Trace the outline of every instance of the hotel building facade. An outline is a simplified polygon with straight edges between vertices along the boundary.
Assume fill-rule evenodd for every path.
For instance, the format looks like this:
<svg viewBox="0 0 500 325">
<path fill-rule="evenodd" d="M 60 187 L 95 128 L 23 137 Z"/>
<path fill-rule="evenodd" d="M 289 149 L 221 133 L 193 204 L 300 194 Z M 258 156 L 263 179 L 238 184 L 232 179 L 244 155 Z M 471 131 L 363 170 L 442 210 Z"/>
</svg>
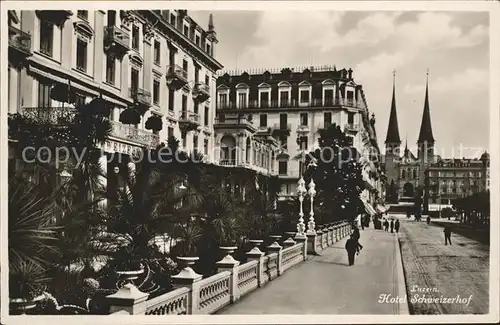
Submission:
<svg viewBox="0 0 500 325">
<path fill-rule="evenodd" d="M 281 198 L 296 196 L 296 185 L 304 170 L 304 156 L 318 148 L 319 130 L 335 123 L 350 137 L 364 164 L 363 173 L 367 187 L 362 196 L 364 200 L 373 204 L 376 196 L 384 195 L 377 158 L 380 154 L 374 126 L 375 122 L 374 115 L 370 116 L 362 87 L 354 81 L 352 69 L 338 70 L 332 66 L 287 68 L 279 70 L 237 71 L 220 72 L 217 81 L 217 117 L 215 128 L 221 130 L 216 143 L 223 149 L 221 158 L 228 166 L 244 166 L 251 162 L 263 162 L 284 181 Z M 270 145 L 253 144 L 256 138 L 266 140 Z M 241 148 L 233 154 L 223 148 Z"/>
<path fill-rule="evenodd" d="M 88 102 L 94 98 L 100 97 L 113 107 L 109 118 L 112 124 L 112 132 L 103 149 L 107 153 L 116 153 L 128 156 L 140 148 L 151 148 L 173 136 L 181 140 L 181 147 L 187 151 L 197 150 L 205 155 L 207 161 L 214 161 L 214 136 L 216 71 L 223 67 L 215 58 L 218 42 L 211 14 L 207 30 L 202 28 L 188 15 L 186 10 L 141 10 L 137 11 L 111 10 L 43 11 L 9 11 L 8 112 L 21 114 L 34 118 L 41 123 L 50 123 L 79 104 Z M 131 105 L 139 108 L 143 114 L 140 122 L 136 126 L 120 123 L 120 114 Z M 160 117 L 164 125 L 161 131 L 152 131 L 145 128 L 146 121 L 152 116 Z M 52 92 L 62 86 L 74 99 L 62 102 L 53 99 Z"/>
</svg>

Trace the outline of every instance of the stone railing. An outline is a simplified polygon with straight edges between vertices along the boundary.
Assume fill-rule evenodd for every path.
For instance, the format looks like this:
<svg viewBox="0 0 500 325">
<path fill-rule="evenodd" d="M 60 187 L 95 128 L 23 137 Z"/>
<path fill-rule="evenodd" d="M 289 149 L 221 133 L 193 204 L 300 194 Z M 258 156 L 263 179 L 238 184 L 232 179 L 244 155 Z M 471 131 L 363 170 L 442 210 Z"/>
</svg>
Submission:
<svg viewBox="0 0 500 325">
<path fill-rule="evenodd" d="M 110 308 L 110 315 L 174 315 L 197 314 L 212 314 L 237 301 L 242 297 L 276 279 L 295 266 L 307 260 L 308 254 L 317 254 L 322 250 L 334 244 L 351 233 L 351 224 L 345 221 L 318 226 L 316 231 L 300 236 L 293 233 L 286 233 L 290 238 L 281 242 L 281 236 L 272 236 L 274 242 L 266 248 L 266 254 L 259 249 L 262 240 L 254 240 L 250 241 L 254 246 L 247 254 L 247 262 L 241 265 L 231 255 L 235 247 L 221 247 L 227 254 L 221 261 L 217 262 L 218 269 L 217 274 L 204 279 L 191 268 L 197 258 L 178 258 L 182 261 L 189 261 L 178 275 L 172 277 L 175 290 L 148 300 L 148 294 L 140 291 L 131 282 L 125 285 L 115 293 L 107 297 Z"/>
</svg>

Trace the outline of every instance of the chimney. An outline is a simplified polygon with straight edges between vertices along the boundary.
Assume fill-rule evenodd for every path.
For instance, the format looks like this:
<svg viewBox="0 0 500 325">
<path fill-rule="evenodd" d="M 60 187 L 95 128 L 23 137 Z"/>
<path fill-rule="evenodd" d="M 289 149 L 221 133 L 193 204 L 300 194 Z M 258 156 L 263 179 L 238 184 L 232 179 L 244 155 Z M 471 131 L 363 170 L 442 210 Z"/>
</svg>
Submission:
<svg viewBox="0 0 500 325">
<path fill-rule="evenodd" d="M 348 74 L 348 79 L 352 80 L 352 74 L 353 70 L 350 68 L 349 67 Z"/>
</svg>

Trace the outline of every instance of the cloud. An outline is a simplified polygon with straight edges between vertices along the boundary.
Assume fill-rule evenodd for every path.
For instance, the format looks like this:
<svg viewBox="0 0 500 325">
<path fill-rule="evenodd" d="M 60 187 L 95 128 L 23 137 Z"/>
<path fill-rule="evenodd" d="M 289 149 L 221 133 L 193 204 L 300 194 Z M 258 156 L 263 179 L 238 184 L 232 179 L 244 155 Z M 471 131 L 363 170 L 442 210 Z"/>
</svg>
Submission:
<svg viewBox="0 0 500 325">
<path fill-rule="evenodd" d="M 433 92 L 442 93 L 448 93 L 446 92 L 459 93 L 465 92 L 469 93 L 481 91 L 488 88 L 489 82 L 489 72 L 484 69 L 478 69 L 470 68 L 452 75 L 443 77 L 439 77 L 435 80 L 430 80 L 429 87 Z M 421 94 L 424 90 L 425 84 L 420 84 L 418 85 L 405 85 L 403 92 L 407 94 Z"/>
</svg>

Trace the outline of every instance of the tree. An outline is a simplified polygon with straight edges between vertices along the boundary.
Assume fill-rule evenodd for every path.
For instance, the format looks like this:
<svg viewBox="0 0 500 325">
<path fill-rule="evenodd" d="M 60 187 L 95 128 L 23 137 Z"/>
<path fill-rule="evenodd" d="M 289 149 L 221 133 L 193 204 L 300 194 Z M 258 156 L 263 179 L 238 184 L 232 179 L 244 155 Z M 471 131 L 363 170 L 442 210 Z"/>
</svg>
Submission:
<svg viewBox="0 0 500 325">
<path fill-rule="evenodd" d="M 312 176 L 316 185 L 317 194 L 315 198 L 315 206 L 319 206 L 325 213 L 323 222 L 330 222 L 335 220 L 348 219 L 354 220 L 358 214 L 364 210 L 364 205 L 359 196 L 365 186 L 361 171 L 361 166 L 358 161 L 358 154 L 356 150 L 352 145 L 351 139 L 342 132 L 339 126 L 334 124 L 325 129 L 320 130 L 319 147 L 314 153 L 308 155 L 305 162 L 311 167 L 306 170 L 305 177 L 307 185 Z"/>
</svg>

